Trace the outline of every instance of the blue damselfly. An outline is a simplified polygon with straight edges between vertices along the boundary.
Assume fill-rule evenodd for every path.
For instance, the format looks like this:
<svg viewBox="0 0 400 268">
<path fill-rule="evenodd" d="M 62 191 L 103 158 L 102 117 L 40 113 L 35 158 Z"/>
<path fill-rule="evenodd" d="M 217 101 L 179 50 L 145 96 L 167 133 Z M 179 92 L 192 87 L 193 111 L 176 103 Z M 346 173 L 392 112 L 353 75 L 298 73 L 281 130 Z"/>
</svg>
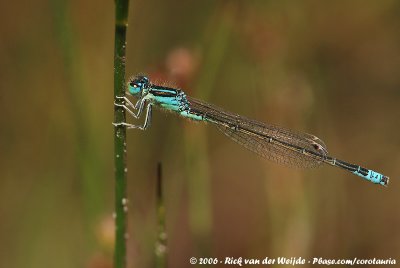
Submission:
<svg viewBox="0 0 400 268">
<path fill-rule="evenodd" d="M 267 159 L 289 166 L 305 168 L 315 167 L 324 163 L 341 168 L 376 184 L 386 186 L 389 181 L 389 177 L 369 169 L 337 159 L 333 157 L 329 156 L 324 142 L 314 135 L 294 131 L 273 125 L 263 123 L 243 117 L 243 116 L 225 111 L 223 109 L 188 96 L 180 89 L 153 84 L 146 76 L 138 76 L 131 79 L 128 84 L 129 94 L 138 98 L 135 105 L 126 97 L 117 97 L 115 105 L 124 109 L 135 118 L 139 118 L 145 107 L 146 109 L 146 117 L 143 125 L 136 125 L 125 123 L 114 123 L 115 127 L 123 126 L 129 128 L 134 128 L 144 130 L 150 125 L 152 109 L 153 105 L 158 106 L 164 109 L 175 112 L 184 117 L 194 120 L 208 122 L 213 124 L 222 132 L 236 142 L 248 149 Z"/>
</svg>

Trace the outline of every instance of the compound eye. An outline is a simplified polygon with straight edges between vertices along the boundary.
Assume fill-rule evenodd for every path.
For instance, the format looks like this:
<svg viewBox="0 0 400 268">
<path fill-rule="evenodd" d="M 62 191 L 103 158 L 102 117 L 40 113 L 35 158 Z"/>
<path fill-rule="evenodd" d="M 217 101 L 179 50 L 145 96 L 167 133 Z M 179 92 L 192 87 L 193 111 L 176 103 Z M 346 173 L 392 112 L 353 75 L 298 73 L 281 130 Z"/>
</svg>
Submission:
<svg viewBox="0 0 400 268">
<path fill-rule="evenodd" d="M 140 83 L 132 81 L 131 83 L 130 81 L 130 86 L 136 88 L 141 88 L 142 87 L 142 83 Z"/>
<path fill-rule="evenodd" d="M 128 85 L 129 89 L 129 92 L 133 95 L 138 95 L 142 94 L 145 89 L 149 86 L 149 80 L 147 77 L 141 76 L 136 77 L 132 78 Z"/>
</svg>

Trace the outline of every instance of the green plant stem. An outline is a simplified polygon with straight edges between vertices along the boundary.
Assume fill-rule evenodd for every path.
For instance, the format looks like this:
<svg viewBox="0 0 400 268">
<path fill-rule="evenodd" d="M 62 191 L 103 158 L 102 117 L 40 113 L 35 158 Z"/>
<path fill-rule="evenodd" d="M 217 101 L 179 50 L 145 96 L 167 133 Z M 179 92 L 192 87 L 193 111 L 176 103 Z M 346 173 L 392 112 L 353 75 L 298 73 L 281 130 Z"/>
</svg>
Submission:
<svg viewBox="0 0 400 268">
<path fill-rule="evenodd" d="M 212 251 L 211 237 L 212 227 L 212 206 L 210 202 L 211 198 L 211 186 L 209 166 L 208 160 L 205 156 L 207 155 L 207 137 L 205 128 L 196 129 L 196 132 L 192 129 L 194 126 L 187 125 L 184 136 L 186 149 L 186 165 L 188 177 L 189 197 L 189 219 L 191 231 L 196 241 L 196 251 L 199 255 L 204 256 L 210 255 Z M 196 95 L 203 99 L 209 99 L 215 84 L 216 78 L 221 68 L 229 42 L 230 37 L 234 24 L 234 19 L 236 12 L 236 5 L 223 6 L 223 12 L 218 12 L 218 16 L 216 20 L 212 20 L 212 28 L 206 32 L 206 36 L 211 36 L 210 40 L 212 40 L 207 48 L 203 69 L 195 89 Z"/>
<path fill-rule="evenodd" d="M 165 223 L 166 225 L 166 219 L 164 201 L 162 185 L 162 167 L 161 163 L 158 163 L 157 172 L 157 208 L 158 228 L 157 239 L 155 247 L 156 265 L 157 268 L 166 268 L 167 250 L 167 239 L 166 228 Z"/>
<path fill-rule="evenodd" d="M 104 199 L 103 181 L 98 179 L 103 172 L 103 166 L 97 152 L 98 148 L 98 141 L 93 134 L 92 116 L 87 104 L 90 100 L 87 95 L 87 91 L 86 81 L 83 70 L 80 50 L 73 26 L 70 10 L 70 3 L 65 0 L 55 0 L 51 2 L 52 13 L 54 17 L 54 34 L 57 39 L 61 55 L 62 56 L 65 79 L 62 83 L 65 87 L 65 95 L 69 105 L 69 108 L 74 125 L 70 130 L 76 140 L 74 149 L 77 171 L 77 176 L 82 193 L 82 198 L 85 221 L 85 227 L 89 235 L 87 240 L 90 247 L 94 245 L 93 227 L 101 212 Z"/>
<path fill-rule="evenodd" d="M 127 207 L 126 190 L 127 186 L 126 179 L 126 128 L 121 126 L 115 127 L 114 138 L 114 142 L 115 152 L 114 156 L 115 166 L 115 238 L 114 265 L 115 268 L 122 268 L 126 267 L 126 215 Z M 114 97 L 115 101 L 119 101 L 116 97 L 125 95 L 125 62 L 126 40 L 126 36 L 128 13 L 129 0 L 115 0 L 116 7 L 115 36 L 114 67 Z M 114 107 L 114 122 L 126 122 L 125 112 L 123 108 Z"/>
</svg>

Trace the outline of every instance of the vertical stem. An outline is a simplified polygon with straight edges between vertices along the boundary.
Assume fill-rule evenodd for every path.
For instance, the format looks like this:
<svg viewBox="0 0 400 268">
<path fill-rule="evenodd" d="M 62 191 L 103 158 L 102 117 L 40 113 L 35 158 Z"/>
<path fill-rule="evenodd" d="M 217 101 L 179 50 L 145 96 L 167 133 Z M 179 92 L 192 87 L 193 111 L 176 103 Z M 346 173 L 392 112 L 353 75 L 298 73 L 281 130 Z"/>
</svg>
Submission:
<svg viewBox="0 0 400 268">
<path fill-rule="evenodd" d="M 114 138 L 115 156 L 114 154 L 115 168 L 115 239 L 114 268 L 126 268 L 126 214 L 127 208 L 126 189 L 127 185 L 126 180 L 126 128 L 122 126 L 115 127 Z M 126 36 L 129 0 L 115 0 L 116 7 L 115 36 L 114 67 L 114 97 L 115 101 L 119 101 L 116 96 L 125 96 L 125 62 L 126 40 Z M 114 122 L 124 122 L 126 121 L 124 108 L 116 107 L 114 109 Z"/>
<path fill-rule="evenodd" d="M 165 215 L 165 210 L 163 193 L 162 186 L 162 165 L 160 161 L 157 168 L 157 207 L 158 229 L 157 240 L 155 245 L 156 265 L 157 268 L 166 268 L 167 241 L 167 237 L 165 223 L 166 222 Z"/>
<path fill-rule="evenodd" d="M 78 45 L 79 41 L 76 37 L 76 31 L 73 26 L 71 14 L 70 2 L 66 0 L 54 0 L 49 1 L 54 20 L 52 24 L 53 26 L 54 34 L 57 39 L 64 70 L 65 80 L 62 85 L 65 87 L 65 96 L 68 103 L 70 112 L 74 125 L 70 130 L 76 141 L 74 150 L 75 156 L 74 158 L 82 197 L 82 209 L 85 219 L 85 233 L 89 234 L 88 239 L 88 246 L 92 248 L 94 243 L 93 228 L 93 224 L 97 221 L 102 209 L 104 190 L 104 182 L 99 180 L 100 174 L 104 174 L 103 170 L 103 166 L 98 156 L 98 139 L 93 135 L 92 114 L 87 104 L 90 100 L 87 94 L 87 89 L 85 76 L 83 70 L 80 50 Z"/>
<path fill-rule="evenodd" d="M 205 157 L 207 154 L 207 138 L 205 128 L 195 129 L 190 125 L 186 125 L 184 134 L 186 149 L 186 163 L 188 177 L 189 197 L 189 215 L 190 227 L 196 243 L 196 251 L 199 256 L 207 256 L 211 254 L 212 250 L 212 223 L 211 188 L 209 165 L 208 159 Z M 204 99 L 208 99 L 214 86 L 216 78 L 224 60 L 225 53 L 229 44 L 230 35 L 234 26 L 236 11 L 236 5 L 232 5 L 228 3 L 222 5 L 217 18 L 212 19 L 212 26 L 211 30 L 206 32 L 207 35 L 212 37 L 206 53 L 202 71 L 195 92 Z"/>
</svg>

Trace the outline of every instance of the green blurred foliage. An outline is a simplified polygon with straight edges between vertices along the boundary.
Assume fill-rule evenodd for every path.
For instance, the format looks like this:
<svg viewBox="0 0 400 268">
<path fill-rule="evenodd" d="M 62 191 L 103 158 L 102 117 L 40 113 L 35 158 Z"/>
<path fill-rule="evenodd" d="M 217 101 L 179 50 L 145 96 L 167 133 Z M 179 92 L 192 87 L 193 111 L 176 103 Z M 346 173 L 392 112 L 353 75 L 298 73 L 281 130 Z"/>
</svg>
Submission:
<svg viewBox="0 0 400 268">
<path fill-rule="evenodd" d="M 187 267 L 190 256 L 216 257 L 239 256 L 256 258 L 286 256 L 341 258 L 400 258 L 400 218 L 396 200 L 400 190 L 395 178 L 400 170 L 399 137 L 400 69 L 400 6 L 398 1 L 226 1 L 140 1 L 130 4 L 127 52 L 127 74 L 148 73 L 153 79 L 173 82 L 191 95 L 252 118 L 312 133 L 323 139 L 332 155 L 374 169 L 392 177 L 391 183 L 387 189 L 366 182 L 345 172 L 329 167 L 306 171 L 286 168 L 260 159 L 231 141 L 212 127 L 187 121 L 168 113 L 154 111 L 152 128 L 145 132 L 130 131 L 128 136 L 129 218 L 129 267 L 149 267 L 154 264 L 154 243 L 157 229 L 155 188 L 157 162 L 162 161 L 168 237 L 168 260 L 170 267 Z M 1 124 L 0 137 L 0 253 L 0 267 L 110 267 L 112 262 L 113 206 L 113 65 L 114 9 L 112 1 L 71 1 L 53 0 L 28 3 L 4 1 L 0 4 L 0 89 Z"/>
</svg>

